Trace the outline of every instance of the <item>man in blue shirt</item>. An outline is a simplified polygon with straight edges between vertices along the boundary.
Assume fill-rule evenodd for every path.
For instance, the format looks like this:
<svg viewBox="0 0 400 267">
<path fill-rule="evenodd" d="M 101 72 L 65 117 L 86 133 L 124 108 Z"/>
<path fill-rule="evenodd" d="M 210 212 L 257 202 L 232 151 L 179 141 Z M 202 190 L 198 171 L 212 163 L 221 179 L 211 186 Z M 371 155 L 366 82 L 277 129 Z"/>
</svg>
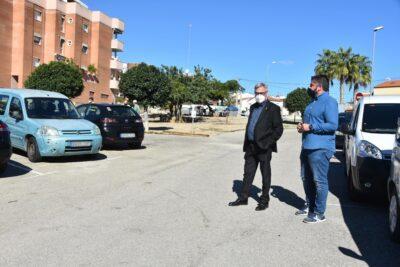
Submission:
<svg viewBox="0 0 400 267">
<path fill-rule="evenodd" d="M 325 221 L 325 216 L 326 204 L 328 193 L 328 175 L 330 160 L 335 152 L 335 132 L 338 126 L 338 105 L 336 100 L 329 95 L 329 81 L 326 76 L 322 75 L 312 76 L 310 85 L 308 92 L 313 100 L 306 108 L 303 117 L 303 123 L 300 123 L 297 128 L 299 133 L 302 133 L 301 172 L 307 202 L 306 206 L 297 212 L 296 215 L 309 214 L 303 221 L 306 223 L 315 223 Z"/>
</svg>

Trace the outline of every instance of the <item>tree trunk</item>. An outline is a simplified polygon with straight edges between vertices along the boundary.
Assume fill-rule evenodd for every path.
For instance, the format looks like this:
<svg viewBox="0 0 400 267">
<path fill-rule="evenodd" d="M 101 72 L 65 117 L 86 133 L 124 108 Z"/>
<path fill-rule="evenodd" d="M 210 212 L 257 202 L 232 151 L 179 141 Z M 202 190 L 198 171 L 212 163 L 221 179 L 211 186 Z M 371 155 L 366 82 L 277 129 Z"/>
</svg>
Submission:
<svg viewBox="0 0 400 267">
<path fill-rule="evenodd" d="M 182 104 L 179 104 L 178 107 L 178 115 L 179 121 L 181 124 L 182 120 Z"/>
<path fill-rule="evenodd" d="M 344 81 L 342 80 L 340 80 L 340 104 L 344 104 L 345 91 L 343 90 L 345 89 L 344 86 Z"/>
</svg>

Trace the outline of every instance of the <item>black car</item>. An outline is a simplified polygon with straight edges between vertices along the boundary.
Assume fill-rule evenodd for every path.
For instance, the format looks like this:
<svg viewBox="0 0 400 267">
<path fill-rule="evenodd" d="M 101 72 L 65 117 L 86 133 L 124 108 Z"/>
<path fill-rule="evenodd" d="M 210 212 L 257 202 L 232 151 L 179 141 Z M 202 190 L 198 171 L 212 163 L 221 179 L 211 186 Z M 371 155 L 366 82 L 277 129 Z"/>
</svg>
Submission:
<svg viewBox="0 0 400 267">
<path fill-rule="evenodd" d="M 80 105 L 77 109 L 81 117 L 94 123 L 99 127 L 103 138 L 103 145 L 110 145 L 127 144 L 132 148 L 140 148 L 144 137 L 144 128 L 142 119 L 138 113 L 137 113 L 129 106 L 113 104 L 95 104 L 90 104 Z"/>
<path fill-rule="evenodd" d="M 351 111 L 348 111 L 340 113 L 339 112 L 338 130 L 337 128 L 336 135 L 336 148 L 339 149 L 344 149 L 344 137 L 343 130 L 350 121 L 352 116 L 352 112 Z"/>
<path fill-rule="evenodd" d="M 10 132 L 7 126 L 4 122 L 0 121 L 0 173 L 4 172 L 7 167 L 9 159 L 10 159 L 12 152 L 12 150 L 10 138 Z"/>
</svg>

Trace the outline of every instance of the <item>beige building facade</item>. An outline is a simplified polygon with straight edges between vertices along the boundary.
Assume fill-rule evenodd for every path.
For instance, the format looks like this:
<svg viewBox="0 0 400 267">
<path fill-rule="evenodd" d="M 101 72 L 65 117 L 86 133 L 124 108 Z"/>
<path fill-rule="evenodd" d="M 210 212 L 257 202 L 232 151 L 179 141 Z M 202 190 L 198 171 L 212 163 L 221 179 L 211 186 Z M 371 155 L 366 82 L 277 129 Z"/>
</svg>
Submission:
<svg viewBox="0 0 400 267">
<path fill-rule="evenodd" d="M 123 51 L 123 43 L 118 39 L 118 35 L 124 32 L 124 23 L 116 18 L 111 18 L 98 11 L 91 11 L 82 1 L 64 0 L 0 0 L 0 56 L 1 60 L 0 69 L 0 87 L 22 88 L 25 80 L 36 67 L 43 63 L 71 59 L 81 68 L 84 75 L 84 92 L 73 100 L 77 103 L 86 103 L 91 96 L 95 102 L 106 102 L 110 103 L 115 101 L 115 93 L 118 93 L 118 84 L 112 83 L 119 79 L 119 75 L 122 71 L 123 65 L 118 58 L 118 53 Z M 88 68 L 92 64 L 96 69 L 96 73 L 89 73 Z"/>
</svg>

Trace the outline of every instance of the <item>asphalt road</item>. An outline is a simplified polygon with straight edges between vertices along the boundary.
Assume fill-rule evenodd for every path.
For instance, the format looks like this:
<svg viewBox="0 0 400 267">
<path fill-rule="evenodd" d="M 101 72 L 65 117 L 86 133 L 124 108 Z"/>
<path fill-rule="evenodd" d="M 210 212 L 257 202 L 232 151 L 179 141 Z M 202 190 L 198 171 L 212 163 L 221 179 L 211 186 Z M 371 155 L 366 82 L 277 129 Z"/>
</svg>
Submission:
<svg viewBox="0 0 400 267">
<path fill-rule="evenodd" d="M 343 167 L 339 156 L 331 161 L 330 190 L 326 222 L 316 225 L 306 225 L 294 213 L 303 203 L 303 191 L 299 175 L 299 161 L 300 138 L 294 130 L 287 130 L 278 145 L 279 153 L 273 155 L 272 169 L 273 173 L 270 209 L 262 212 L 255 212 L 256 201 L 251 199 L 248 206 L 228 207 L 227 203 L 235 199 L 240 189 L 243 170 L 242 140 L 244 132 L 225 134 L 209 138 L 147 135 L 144 144 L 145 148 L 138 150 L 105 150 L 97 160 L 88 160 L 84 158 L 62 159 L 33 164 L 24 156 L 15 154 L 10 167 L 0 180 L 0 266 L 74 266 L 78 265 L 113 266 L 118 265 L 141 266 L 317 266 L 400 266 L 400 246 L 389 241 L 386 207 L 381 204 L 352 203 L 347 197 Z M 258 172 L 252 194 L 255 199 L 262 185 Z"/>
</svg>

